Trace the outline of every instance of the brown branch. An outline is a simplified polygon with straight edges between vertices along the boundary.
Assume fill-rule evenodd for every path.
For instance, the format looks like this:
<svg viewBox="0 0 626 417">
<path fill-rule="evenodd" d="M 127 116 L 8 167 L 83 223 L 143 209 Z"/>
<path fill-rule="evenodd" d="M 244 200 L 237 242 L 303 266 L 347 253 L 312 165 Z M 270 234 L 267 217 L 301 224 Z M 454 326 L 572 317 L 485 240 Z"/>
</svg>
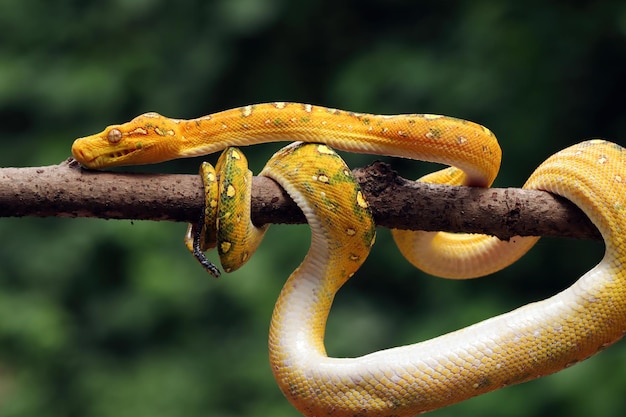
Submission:
<svg viewBox="0 0 626 417">
<path fill-rule="evenodd" d="M 599 232 L 576 206 L 565 200 L 545 192 L 519 189 L 483 189 L 467 187 L 452 187 L 419 183 L 402 179 L 384 163 L 377 162 L 368 167 L 354 170 L 373 211 L 377 224 L 384 227 L 419 230 L 485 233 L 507 239 L 516 235 L 551 236 L 600 239 Z M 0 168 L 0 217 L 47 216 L 92 217 L 115 219 L 162 220 L 187 222 L 195 220 L 202 209 L 203 201 L 201 181 L 197 175 L 115 173 L 84 170 L 72 159 L 58 165 L 28 168 Z M 304 217 L 292 200 L 270 179 L 255 176 L 253 183 L 253 221 L 258 224 L 271 223 L 304 223 Z"/>
</svg>

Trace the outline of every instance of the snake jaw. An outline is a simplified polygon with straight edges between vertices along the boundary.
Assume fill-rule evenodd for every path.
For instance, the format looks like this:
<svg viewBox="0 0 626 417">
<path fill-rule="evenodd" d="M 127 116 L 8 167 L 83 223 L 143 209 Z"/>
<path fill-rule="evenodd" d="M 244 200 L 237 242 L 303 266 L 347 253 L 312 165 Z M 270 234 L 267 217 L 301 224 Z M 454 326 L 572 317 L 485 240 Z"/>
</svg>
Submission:
<svg viewBox="0 0 626 417">
<path fill-rule="evenodd" d="M 137 164 L 137 161 L 142 159 L 137 154 L 146 151 L 149 147 L 145 146 L 141 141 L 133 142 L 128 140 L 121 142 L 112 150 L 110 143 L 103 138 L 99 141 L 95 140 L 93 136 L 76 139 L 72 147 L 72 156 L 86 168 L 97 169 L 104 167 Z M 103 146 L 97 146 L 98 143 L 103 143 Z"/>
</svg>

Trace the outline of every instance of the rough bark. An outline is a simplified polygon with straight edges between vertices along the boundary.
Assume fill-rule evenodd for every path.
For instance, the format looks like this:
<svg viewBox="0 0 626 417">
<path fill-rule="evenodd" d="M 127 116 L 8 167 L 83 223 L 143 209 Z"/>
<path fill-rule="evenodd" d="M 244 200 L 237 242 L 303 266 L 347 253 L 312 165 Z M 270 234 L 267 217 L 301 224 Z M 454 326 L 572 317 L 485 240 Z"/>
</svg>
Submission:
<svg viewBox="0 0 626 417">
<path fill-rule="evenodd" d="M 417 230 L 486 233 L 506 239 L 516 235 L 527 235 L 600 239 L 599 232 L 579 209 L 568 201 L 545 192 L 510 188 L 488 189 L 443 186 L 419 183 L 401 178 L 384 163 L 379 162 L 354 171 L 373 210 L 377 224 L 384 227 Z M 188 222 L 195 221 L 203 205 L 201 180 L 197 175 L 117 173 L 84 170 L 74 161 L 70 159 L 58 165 L 27 168 L 0 168 L 0 217 L 46 216 L 92 217 L 116 219 L 161 220 Z M 304 223 L 305 219 L 299 209 L 277 184 L 267 178 L 255 177 L 253 183 L 253 220 L 256 224 L 273 223 Z"/>
</svg>

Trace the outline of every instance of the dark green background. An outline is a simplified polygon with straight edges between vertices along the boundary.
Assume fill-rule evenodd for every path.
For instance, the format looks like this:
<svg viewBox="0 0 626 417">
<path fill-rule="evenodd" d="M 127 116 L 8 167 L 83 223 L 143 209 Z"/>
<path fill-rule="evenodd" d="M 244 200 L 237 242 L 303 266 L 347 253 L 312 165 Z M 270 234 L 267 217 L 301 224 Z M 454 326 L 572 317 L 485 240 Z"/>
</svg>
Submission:
<svg viewBox="0 0 626 417">
<path fill-rule="evenodd" d="M 0 7 L 0 166 L 32 166 L 56 164 L 68 157 L 72 140 L 150 110 L 185 119 L 251 103 L 279 100 L 305 102 L 369 113 L 440 113 L 481 122 L 498 135 L 505 156 L 498 186 L 519 186 L 540 162 L 562 147 L 597 135 L 624 144 L 626 68 L 626 3 L 622 1 L 400 1 L 178 0 L 57 1 L 3 0 Z M 182 244 L 183 224 L 48 218 L 44 219 L 0 219 L 0 416 L 154 417 L 167 416 L 298 416 L 279 391 L 268 368 L 266 340 L 271 311 L 281 285 L 306 252 L 309 232 L 305 226 L 274 226 L 254 258 L 242 271 L 214 281 L 195 263 Z M 477 281 L 447 281 L 425 276 L 403 261 L 386 230 L 382 230 L 366 267 L 340 292 L 328 326 L 327 343 L 330 355 L 354 355 L 426 339 L 547 296 L 563 288 L 598 261 L 603 249 L 598 243 L 543 239 L 529 255 L 508 270 Z M 596 357 L 552 377 L 508 388 L 432 413 L 437 416 L 617 416 L 626 412 L 626 345 L 621 342 Z M 141 168 L 161 172 L 196 172 L 200 158 Z M 429 164 L 389 159 L 405 176 L 416 177 L 435 168 Z M 249 148 L 247 154 L 256 173 L 279 144 Z M 346 155 L 351 166 L 361 166 L 376 158 Z"/>
</svg>

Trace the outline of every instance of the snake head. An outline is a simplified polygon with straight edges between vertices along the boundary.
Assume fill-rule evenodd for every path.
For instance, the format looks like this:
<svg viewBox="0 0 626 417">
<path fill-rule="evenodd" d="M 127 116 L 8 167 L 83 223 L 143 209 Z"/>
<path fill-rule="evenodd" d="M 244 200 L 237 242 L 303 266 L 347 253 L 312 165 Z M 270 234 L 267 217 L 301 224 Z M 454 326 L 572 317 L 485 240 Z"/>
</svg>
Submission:
<svg viewBox="0 0 626 417">
<path fill-rule="evenodd" d="M 72 147 L 72 156 L 86 168 L 96 169 L 114 166 L 148 164 L 160 162 L 178 157 L 181 142 L 178 137 L 178 120 L 164 117 L 156 113 L 152 112 L 143 114 L 124 124 L 109 126 L 100 133 L 75 140 Z"/>
</svg>

